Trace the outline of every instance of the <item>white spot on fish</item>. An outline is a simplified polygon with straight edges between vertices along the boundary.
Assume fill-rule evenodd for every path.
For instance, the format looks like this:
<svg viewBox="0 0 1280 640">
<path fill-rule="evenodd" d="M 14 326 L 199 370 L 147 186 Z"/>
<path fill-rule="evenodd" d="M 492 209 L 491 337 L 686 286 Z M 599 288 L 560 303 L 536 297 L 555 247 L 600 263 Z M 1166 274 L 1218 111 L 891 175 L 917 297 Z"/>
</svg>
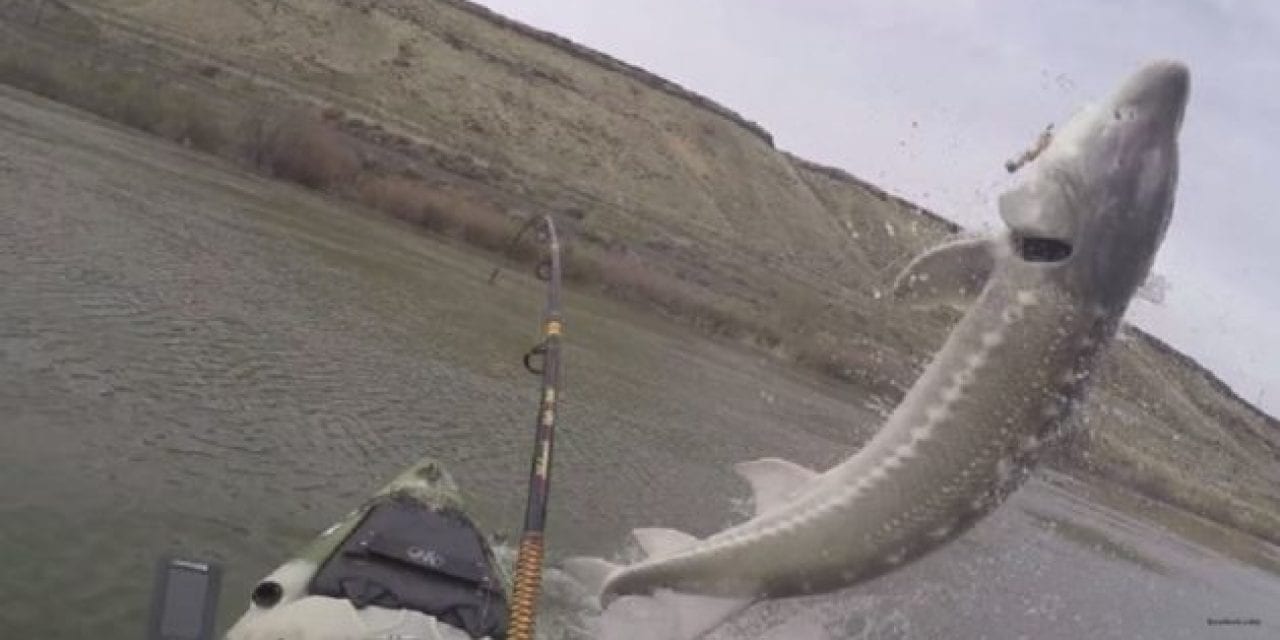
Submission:
<svg viewBox="0 0 1280 640">
<path fill-rule="evenodd" d="M 1003 333 L 997 330 L 985 332 L 981 337 L 981 340 L 983 345 L 988 348 L 997 346 L 1003 342 Z"/>
<path fill-rule="evenodd" d="M 892 565 L 896 565 L 901 563 L 905 557 L 905 551 L 898 551 L 886 557 L 885 560 L 888 564 Z"/>
<path fill-rule="evenodd" d="M 945 419 L 949 415 L 949 410 L 947 407 L 940 405 L 933 405 L 926 410 L 926 416 L 930 423 L 936 423 Z"/>
<path fill-rule="evenodd" d="M 1019 304 L 1025 306 L 1032 306 L 1038 303 L 1038 297 L 1035 291 L 1031 290 L 1019 290 L 1016 295 L 1016 299 Z"/>
<path fill-rule="evenodd" d="M 1040 440 L 1035 436 L 1028 436 L 1021 442 L 1021 451 L 1024 453 L 1029 453 L 1034 451 L 1040 447 Z"/>
<path fill-rule="evenodd" d="M 815 519 L 824 518 L 830 516 L 833 512 L 837 510 L 839 506 L 838 501 L 827 501 L 817 507 L 813 518 Z"/>
<path fill-rule="evenodd" d="M 981 367 L 986 362 L 986 357 L 984 352 L 979 352 L 970 355 L 967 359 L 968 366 L 975 369 Z"/>
<path fill-rule="evenodd" d="M 942 394 L 944 401 L 948 404 L 953 404 L 959 400 L 962 397 L 963 393 L 960 388 L 952 386 L 945 389 Z"/>
<path fill-rule="evenodd" d="M 1000 482 L 1005 483 L 1012 477 L 1013 467 L 1012 463 L 1007 459 L 1002 458 L 997 462 L 996 469 L 997 476 Z"/>
</svg>

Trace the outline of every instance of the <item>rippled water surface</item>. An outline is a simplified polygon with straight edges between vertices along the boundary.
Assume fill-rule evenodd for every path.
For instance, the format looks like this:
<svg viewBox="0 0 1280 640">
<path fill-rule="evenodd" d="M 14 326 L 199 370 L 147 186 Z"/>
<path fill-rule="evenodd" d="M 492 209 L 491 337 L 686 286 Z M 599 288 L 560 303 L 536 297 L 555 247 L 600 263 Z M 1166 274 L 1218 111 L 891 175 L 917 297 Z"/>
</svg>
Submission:
<svg viewBox="0 0 1280 640">
<path fill-rule="evenodd" d="M 275 184 L 22 94 L 0 89 L 0 582 L 0 638 L 138 638 L 143 634 L 154 561 L 174 551 L 224 563 L 223 625 L 240 612 L 248 585 L 409 462 L 427 454 L 443 459 L 471 495 L 476 514 L 495 531 L 515 532 L 521 513 L 537 382 L 518 362 L 536 336 L 540 290 L 532 279 L 513 273 L 487 287 L 489 259 L 431 240 L 398 223 L 347 209 L 292 187 Z M 728 469 L 736 461 L 774 454 L 822 469 L 845 456 L 882 420 L 845 391 L 774 367 L 753 356 L 700 340 L 592 298 L 569 296 L 565 403 L 556 460 L 550 535 L 552 553 L 618 554 L 626 531 L 635 526 L 670 525 L 704 535 L 742 516 L 732 507 L 747 491 Z M 1200 638 L 1277 637 L 1280 627 L 1280 577 L 1172 535 L 1169 531 L 1107 507 L 1071 482 L 1035 482 L 962 540 L 897 573 L 838 595 L 758 605 L 717 633 L 716 638 L 1100 637 Z M 570 590 L 552 573 L 553 635 L 575 635 Z M 1210 618 L 1260 618 L 1260 626 L 1207 626 Z M 1275 550 L 1258 544 L 1252 557 L 1276 560 Z"/>
</svg>

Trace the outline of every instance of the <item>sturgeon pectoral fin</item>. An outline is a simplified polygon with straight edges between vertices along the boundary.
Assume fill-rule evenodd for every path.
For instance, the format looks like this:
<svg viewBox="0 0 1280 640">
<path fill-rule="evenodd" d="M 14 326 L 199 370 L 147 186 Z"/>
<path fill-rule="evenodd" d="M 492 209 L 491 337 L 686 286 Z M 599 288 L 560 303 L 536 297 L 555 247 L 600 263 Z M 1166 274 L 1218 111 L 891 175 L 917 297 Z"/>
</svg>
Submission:
<svg viewBox="0 0 1280 640">
<path fill-rule="evenodd" d="M 893 290 L 895 299 L 916 304 L 966 304 L 980 293 L 994 267 L 997 249 L 995 239 L 988 237 L 975 237 L 956 240 L 934 248 L 918 256 L 896 279 Z"/>
<path fill-rule="evenodd" d="M 817 472 L 788 461 L 777 458 L 764 458 L 757 460 L 735 464 L 734 470 L 751 485 L 754 495 L 755 509 L 757 514 L 765 512 L 785 504 L 787 498 L 803 485 L 818 476 Z"/>
<path fill-rule="evenodd" d="M 644 528 L 635 530 L 631 533 L 640 546 L 649 557 L 658 557 L 665 556 L 689 547 L 698 542 L 697 538 L 689 534 L 672 529 L 662 528 Z"/>
</svg>

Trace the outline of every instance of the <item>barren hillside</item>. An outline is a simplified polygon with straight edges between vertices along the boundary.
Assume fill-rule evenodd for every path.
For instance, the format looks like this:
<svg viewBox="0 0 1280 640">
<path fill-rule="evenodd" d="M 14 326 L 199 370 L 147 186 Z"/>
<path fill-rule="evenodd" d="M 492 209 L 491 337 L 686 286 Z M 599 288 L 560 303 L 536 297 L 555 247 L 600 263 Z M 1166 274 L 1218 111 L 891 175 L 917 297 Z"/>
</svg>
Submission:
<svg viewBox="0 0 1280 640">
<path fill-rule="evenodd" d="M 881 294 L 898 270 L 916 253 L 958 230 L 955 225 L 839 170 L 822 167 L 775 149 L 768 132 L 728 109 L 640 69 L 459 0 L 8 0 L 0 3 L 0 79 L 261 170 L 408 218 L 483 246 L 497 246 L 510 221 L 547 211 L 569 227 L 580 262 L 578 280 L 708 331 L 855 384 L 890 406 L 943 339 L 956 314 L 896 308 Z M 1099 473 L 1275 542 L 1280 534 L 1280 424 L 1244 402 L 1207 371 L 1148 335 L 1126 329 L 1083 413 L 1089 436 L 1061 466 Z M 868 438 L 875 426 L 858 424 L 854 441 Z"/>
</svg>

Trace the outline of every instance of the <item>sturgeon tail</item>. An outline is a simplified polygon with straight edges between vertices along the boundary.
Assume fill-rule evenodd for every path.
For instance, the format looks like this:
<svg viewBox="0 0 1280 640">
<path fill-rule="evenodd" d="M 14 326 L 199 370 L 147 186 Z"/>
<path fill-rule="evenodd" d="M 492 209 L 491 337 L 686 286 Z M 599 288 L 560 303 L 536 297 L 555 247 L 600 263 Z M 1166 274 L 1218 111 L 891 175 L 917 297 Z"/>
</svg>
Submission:
<svg viewBox="0 0 1280 640">
<path fill-rule="evenodd" d="M 610 582 L 627 568 L 595 557 L 576 557 L 565 560 L 563 569 L 589 592 L 596 595 L 602 608 L 596 635 L 601 640 L 697 640 L 751 604 L 754 600 L 747 598 L 729 598 L 683 593 L 661 587 L 646 595 L 625 595 L 614 597 L 607 592 Z M 698 540 L 689 534 L 669 529 L 636 529 L 631 533 L 649 559 L 656 559 L 682 549 Z"/>
</svg>

